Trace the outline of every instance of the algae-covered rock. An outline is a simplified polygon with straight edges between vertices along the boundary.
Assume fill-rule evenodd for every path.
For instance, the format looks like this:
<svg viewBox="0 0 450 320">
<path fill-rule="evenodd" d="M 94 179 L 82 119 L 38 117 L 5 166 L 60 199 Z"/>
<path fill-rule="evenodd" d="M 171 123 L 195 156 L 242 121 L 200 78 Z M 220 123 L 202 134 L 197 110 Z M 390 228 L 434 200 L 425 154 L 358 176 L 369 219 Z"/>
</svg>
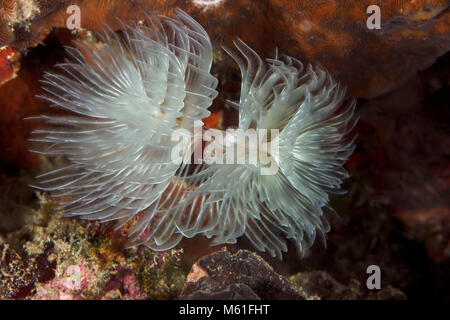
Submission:
<svg viewBox="0 0 450 320">
<path fill-rule="evenodd" d="M 0 238 L 0 248 L 2 255 L 0 266 L 1 273 L 0 298 L 5 299 L 147 299 L 168 299 L 177 297 L 183 286 L 187 269 L 181 263 L 180 256 L 184 253 L 180 250 L 157 253 L 145 247 L 126 249 L 126 236 L 120 232 L 116 232 L 109 226 L 93 223 L 71 218 L 64 218 L 58 208 L 58 204 L 41 194 L 41 208 L 35 214 L 32 222 L 9 234 L 7 239 Z M 19 249 L 22 242 L 23 249 Z"/>
</svg>

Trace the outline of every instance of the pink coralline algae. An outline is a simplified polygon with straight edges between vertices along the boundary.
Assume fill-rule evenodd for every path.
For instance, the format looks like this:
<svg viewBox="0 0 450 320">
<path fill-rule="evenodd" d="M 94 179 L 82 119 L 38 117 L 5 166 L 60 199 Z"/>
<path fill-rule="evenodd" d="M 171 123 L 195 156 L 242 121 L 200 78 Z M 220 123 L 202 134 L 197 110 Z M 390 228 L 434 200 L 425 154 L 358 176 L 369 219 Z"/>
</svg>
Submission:
<svg viewBox="0 0 450 320">
<path fill-rule="evenodd" d="M 97 291 L 99 295 L 95 298 L 106 299 L 113 299 L 115 298 L 136 300 L 145 298 L 145 294 L 142 289 L 134 273 L 130 268 L 121 265 L 111 272 L 112 276 L 106 281 L 100 277 L 95 275 L 99 270 L 98 266 L 92 263 L 83 262 L 77 265 L 61 266 L 61 275 L 57 276 L 52 280 L 46 283 L 37 285 L 36 292 L 32 299 L 59 300 L 75 300 L 86 299 L 86 292 L 92 293 Z"/>
<path fill-rule="evenodd" d="M 125 250 L 124 245 L 126 239 L 124 234 L 117 232 L 97 223 L 78 223 L 74 220 L 62 218 L 60 213 L 55 206 L 55 202 L 42 197 L 42 208 L 32 217 L 31 228 L 26 226 L 14 232 L 12 239 L 22 237 L 29 238 L 23 245 L 24 250 L 19 250 L 13 239 L 10 243 L 0 236 L 0 252 L 2 256 L 0 263 L 0 299 L 76 300 L 83 299 L 165 299 L 174 298 L 181 292 L 187 272 L 187 268 L 183 268 L 180 259 L 181 251 L 174 250 L 158 254 L 144 247 Z"/>
<path fill-rule="evenodd" d="M 62 271 L 62 275 L 60 277 L 56 277 L 52 280 L 43 284 L 38 284 L 36 289 L 37 291 L 34 298 L 39 299 L 64 300 L 76 300 L 82 298 L 81 291 L 88 289 L 90 281 L 94 278 L 94 274 L 93 270 L 89 270 L 88 266 L 83 263 L 79 265 L 69 265 L 66 269 Z"/>
</svg>

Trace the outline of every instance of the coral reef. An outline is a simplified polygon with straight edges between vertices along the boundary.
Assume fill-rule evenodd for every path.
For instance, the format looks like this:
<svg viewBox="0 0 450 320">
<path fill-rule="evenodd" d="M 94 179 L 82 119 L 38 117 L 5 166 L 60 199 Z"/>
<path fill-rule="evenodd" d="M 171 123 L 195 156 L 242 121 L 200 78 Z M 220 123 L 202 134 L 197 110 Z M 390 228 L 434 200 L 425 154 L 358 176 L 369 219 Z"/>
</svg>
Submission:
<svg viewBox="0 0 450 320">
<path fill-rule="evenodd" d="M 126 239 L 123 233 L 115 232 L 105 225 L 97 223 L 81 223 L 75 220 L 62 218 L 55 202 L 42 196 L 40 209 L 29 217 L 31 222 L 12 232 L 5 238 L 0 238 L 0 248 L 3 256 L 0 265 L 0 299 L 83 299 L 168 299 L 177 297 L 182 289 L 186 275 L 186 268 L 183 268 L 180 258 L 181 251 L 174 250 L 166 252 L 157 253 L 143 247 L 125 250 Z"/>
<path fill-rule="evenodd" d="M 181 299 L 246 299 L 250 300 L 261 299 L 304 299 L 309 297 L 299 288 L 297 288 L 291 282 L 282 276 L 274 272 L 272 267 L 259 256 L 246 250 L 239 250 L 236 254 L 231 254 L 225 250 L 213 253 L 202 258 L 194 264 L 187 278 L 186 285 L 181 295 Z"/>
<path fill-rule="evenodd" d="M 447 0 L 385 1 L 379 3 L 381 11 L 381 29 L 369 30 L 366 26 L 368 1 L 319 1 L 243 0 L 201 1 L 163 0 L 101 1 L 73 0 L 81 9 L 81 30 L 66 30 L 68 1 L 20 0 L 0 0 L 0 194 L 0 299 L 162 299 L 235 298 L 349 299 L 449 299 L 450 271 L 450 146 L 449 115 L 450 57 L 450 9 Z M 114 231 L 112 225 L 63 218 L 48 195 L 39 195 L 28 187 L 36 173 L 46 171 L 64 159 L 51 160 L 29 153 L 27 139 L 34 124 L 22 119 L 48 110 L 46 104 L 34 97 L 41 92 L 39 81 L 44 73 L 65 57 L 64 46 L 77 39 L 96 45 L 95 31 L 101 30 L 105 23 L 120 31 L 122 23 L 142 19 L 143 9 L 170 15 L 175 7 L 180 7 L 201 23 L 209 33 L 214 45 L 213 73 L 219 80 L 220 97 L 213 102 L 212 115 L 204 121 L 207 126 L 222 129 L 237 124 L 237 112 L 225 106 L 224 100 L 239 98 L 240 72 L 220 48 L 239 36 L 263 56 L 275 56 L 275 49 L 306 61 L 319 63 L 343 84 L 349 87 L 349 96 L 358 96 L 357 111 L 359 115 L 357 148 L 346 166 L 352 177 L 346 183 L 347 195 L 331 200 L 340 217 L 328 237 L 327 248 L 317 245 L 301 261 L 292 249 L 281 261 L 264 254 L 256 255 L 242 249 L 253 249 L 248 242 L 239 240 L 237 244 L 213 247 L 208 239 L 201 237 L 183 240 L 174 252 L 156 253 L 143 247 L 126 249 L 126 233 Z M 365 287 L 367 265 L 379 265 L 382 272 L 381 290 L 370 291 Z M 271 290 L 261 289 L 260 284 L 266 284 L 270 278 Z"/>
<path fill-rule="evenodd" d="M 328 299 L 334 300 L 339 299 L 382 300 L 403 300 L 407 298 L 401 290 L 388 286 L 379 290 L 372 291 L 355 279 L 351 279 L 347 285 L 341 284 L 329 274 L 322 271 L 302 272 L 292 275 L 288 279 L 275 272 L 272 267 L 259 256 L 246 250 L 240 250 L 231 255 L 228 251 L 219 251 L 203 257 L 195 263 L 187 277 L 186 284 L 181 295 L 181 299 L 238 299 L 255 300 L 262 299 L 266 300 L 283 299 L 307 300 Z"/>
<path fill-rule="evenodd" d="M 320 62 L 336 78 L 348 86 L 352 96 L 373 97 L 388 91 L 405 81 L 416 72 L 429 66 L 450 48 L 450 19 L 449 4 L 447 0 L 386 1 L 379 4 L 381 15 L 381 29 L 368 30 L 366 23 L 369 16 L 367 9 L 374 1 L 348 1 L 332 0 L 324 2 L 308 1 L 286 1 L 278 0 L 258 1 L 244 0 L 203 2 L 183 0 L 169 1 L 165 0 L 99 1 L 78 0 L 74 1 L 58 0 L 18 0 L 15 6 L 11 0 L 3 0 L 2 18 L 0 27 L 0 45 L 11 44 L 19 48 L 32 47 L 43 40 L 53 28 L 65 28 L 68 18 L 67 7 L 74 4 L 79 6 L 81 14 L 81 27 L 88 30 L 101 30 L 106 23 L 116 29 L 121 28 L 121 23 L 142 19 L 142 11 L 147 10 L 152 13 L 169 14 L 177 6 L 189 13 L 207 29 L 214 42 L 230 45 L 237 35 L 263 56 L 273 55 L 275 46 L 287 54 L 300 56 L 305 60 Z"/>
<path fill-rule="evenodd" d="M 291 281 L 296 284 L 309 294 L 318 296 L 322 299 L 331 300 L 406 300 L 406 295 L 401 291 L 388 285 L 387 287 L 372 292 L 368 290 L 366 286 L 352 278 L 346 286 L 340 283 L 327 273 L 322 271 L 312 271 L 314 272 L 299 273 L 290 277 Z"/>
</svg>

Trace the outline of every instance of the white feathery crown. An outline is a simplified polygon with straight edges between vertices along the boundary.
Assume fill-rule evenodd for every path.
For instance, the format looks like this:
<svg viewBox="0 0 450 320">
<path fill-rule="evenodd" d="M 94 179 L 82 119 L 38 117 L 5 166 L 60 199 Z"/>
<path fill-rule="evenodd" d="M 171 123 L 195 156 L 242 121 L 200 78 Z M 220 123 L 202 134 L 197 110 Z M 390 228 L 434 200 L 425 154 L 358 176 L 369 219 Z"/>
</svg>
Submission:
<svg viewBox="0 0 450 320">
<path fill-rule="evenodd" d="M 356 121 L 353 115 L 356 103 L 344 104 L 344 90 L 320 67 L 304 66 L 300 61 L 288 56 L 276 57 L 265 62 L 239 38 L 235 43 L 238 52 L 224 48 L 238 64 L 242 74 L 240 102 L 229 102 L 239 110 L 239 129 L 276 129 L 279 134 L 266 137 L 269 143 L 278 144 L 278 153 L 270 155 L 276 160 L 277 172 L 270 175 L 261 175 L 259 170 L 267 164 L 202 164 L 178 163 L 172 160 L 172 151 L 176 144 L 171 137 L 176 129 L 193 130 L 194 124 L 209 116 L 208 109 L 217 95 L 217 79 L 210 74 L 213 57 L 211 42 L 205 30 L 192 18 L 178 8 L 174 17 L 147 17 L 144 24 L 125 26 L 121 37 L 109 29 L 100 37 L 102 46 L 94 49 L 77 42 L 77 48 L 66 48 L 71 59 L 57 65 L 61 72 L 44 74 L 43 89 L 48 93 L 42 97 L 64 112 L 39 116 L 48 126 L 34 131 L 32 140 L 45 143 L 45 149 L 36 151 L 46 156 L 64 155 L 70 161 L 69 165 L 41 175 L 37 187 L 60 199 L 65 215 L 105 221 L 119 220 L 119 228 L 138 215 L 138 221 L 130 232 L 133 245 L 144 244 L 155 250 L 167 250 L 177 245 L 182 238 L 202 234 L 213 239 L 214 244 L 233 243 L 244 234 L 257 249 L 281 258 L 287 248 L 286 239 L 293 239 L 301 253 L 313 243 L 317 233 L 324 235 L 330 228 L 324 213 L 331 210 L 328 194 L 341 192 L 341 184 L 348 175 L 343 166 L 353 150 L 355 141 L 348 136 Z M 184 150 L 190 158 L 191 147 Z"/>
</svg>

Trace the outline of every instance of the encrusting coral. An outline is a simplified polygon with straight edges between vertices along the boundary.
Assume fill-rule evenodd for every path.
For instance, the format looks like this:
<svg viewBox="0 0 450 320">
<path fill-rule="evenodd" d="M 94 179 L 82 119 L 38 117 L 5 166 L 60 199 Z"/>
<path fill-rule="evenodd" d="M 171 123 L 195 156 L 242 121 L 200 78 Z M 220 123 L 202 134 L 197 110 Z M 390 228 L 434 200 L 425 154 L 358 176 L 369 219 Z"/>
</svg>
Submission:
<svg viewBox="0 0 450 320">
<path fill-rule="evenodd" d="M 4 22 L 0 20 L 0 47 L 9 44 L 20 49 L 31 48 L 42 42 L 49 33 L 56 28 L 66 28 L 68 18 L 67 7 L 77 4 L 81 13 L 81 28 L 100 32 L 106 24 L 115 30 L 121 29 L 120 21 L 128 23 L 142 19 L 142 10 L 170 16 L 175 7 L 180 7 L 206 27 L 214 42 L 230 45 L 237 35 L 248 43 L 263 56 L 271 56 L 276 45 L 282 52 L 294 56 L 302 57 L 306 61 L 319 61 L 340 82 L 346 84 L 350 95 L 367 98 L 377 96 L 399 86 L 416 72 L 429 66 L 450 48 L 449 2 L 445 0 L 385 1 L 375 3 L 371 0 L 330 0 L 321 2 L 306 0 L 289 1 L 281 0 L 256 1 L 250 0 L 217 1 L 171 0 L 134 0 L 126 1 L 104 0 L 2 0 L 7 11 Z M 369 29 L 365 23 L 374 15 L 366 11 L 370 5 L 378 5 L 381 15 L 381 29 Z M 18 3 L 12 11 L 10 3 Z"/>
<path fill-rule="evenodd" d="M 173 250 L 162 253 L 157 253 L 145 247 L 124 250 L 123 243 L 124 237 L 123 233 L 113 231 L 105 225 L 94 223 L 80 223 L 75 220 L 63 218 L 56 202 L 42 195 L 40 209 L 32 215 L 32 222 L 9 234 L 8 238 L 0 237 L 0 299 L 7 299 L 107 299 L 173 299 L 179 295 L 183 287 L 187 271 L 179 259 L 182 251 Z M 29 240 L 19 244 L 15 241 L 25 237 Z"/>
</svg>

